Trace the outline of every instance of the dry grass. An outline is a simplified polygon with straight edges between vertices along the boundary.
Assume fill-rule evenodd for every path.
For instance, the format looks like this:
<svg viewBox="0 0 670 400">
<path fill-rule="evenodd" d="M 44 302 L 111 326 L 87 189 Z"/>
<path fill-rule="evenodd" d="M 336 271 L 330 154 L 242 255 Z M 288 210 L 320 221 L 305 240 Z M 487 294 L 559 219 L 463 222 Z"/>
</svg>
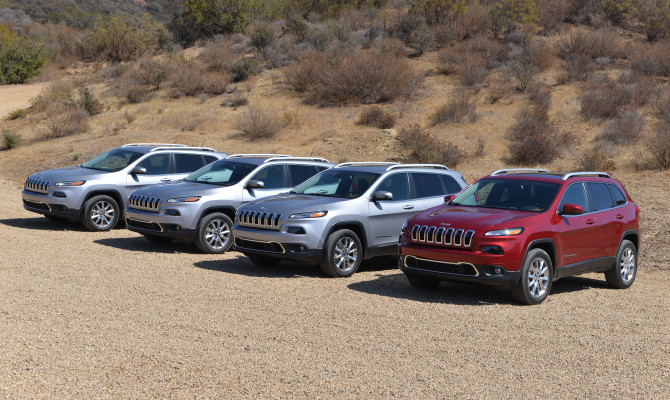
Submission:
<svg viewBox="0 0 670 400">
<path fill-rule="evenodd" d="M 595 140 L 601 145 L 606 145 L 610 144 L 617 145 L 625 145 L 634 143 L 638 141 L 642 135 L 646 124 L 644 117 L 635 111 L 620 111 L 613 120 L 608 121 L 603 130 L 596 136 Z"/>
<path fill-rule="evenodd" d="M 235 121 L 235 127 L 242 132 L 245 138 L 252 141 L 259 140 L 270 139 L 274 137 L 283 129 L 284 125 L 282 119 L 274 111 L 252 103 L 247 110 L 239 114 Z"/>
<path fill-rule="evenodd" d="M 580 113 L 584 118 L 591 119 L 613 118 L 625 107 L 632 103 L 632 95 L 613 80 L 605 75 L 597 75 L 592 78 L 584 88 L 582 93 Z"/>
<path fill-rule="evenodd" d="M 459 90 L 453 93 L 453 96 L 450 101 L 437 108 L 431 115 L 429 118 L 430 122 L 430 126 L 434 126 L 446 123 L 459 123 L 467 118 L 470 122 L 474 122 L 477 118 L 476 105 L 476 99 L 469 90 Z"/>
</svg>

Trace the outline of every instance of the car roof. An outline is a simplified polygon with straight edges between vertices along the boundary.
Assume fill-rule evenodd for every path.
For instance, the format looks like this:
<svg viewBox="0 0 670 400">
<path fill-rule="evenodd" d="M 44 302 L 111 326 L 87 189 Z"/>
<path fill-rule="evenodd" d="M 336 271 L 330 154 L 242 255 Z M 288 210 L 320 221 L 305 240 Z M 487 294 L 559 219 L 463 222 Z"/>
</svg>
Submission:
<svg viewBox="0 0 670 400">
<path fill-rule="evenodd" d="M 128 143 L 116 149 L 123 149 L 143 154 L 146 154 L 152 152 L 175 152 L 173 153 L 182 152 L 189 153 L 214 154 L 226 157 L 227 153 L 220 152 L 208 147 L 192 147 L 181 144 L 150 143 Z"/>
<path fill-rule="evenodd" d="M 600 172 L 578 172 L 560 173 L 538 172 L 530 172 L 528 173 L 497 173 L 499 174 L 493 173 L 483 178 L 502 179 L 525 180 L 532 180 L 540 182 L 550 182 L 562 184 L 578 181 L 588 181 L 607 182 L 612 183 L 617 181 L 611 178 L 608 174 Z"/>
<path fill-rule="evenodd" d="M 401 171 L 406 172 L 411 171 L 415 172 L 419 171 L 423 172 L 427 172 L 458 173 L 455 171 L 451 170 L 445 166 L 436 164 L 402 164 L 390 162 L 362 162 L 358 163 L 354 162 L 348 162 L 336 165 L 335 167 L 339 170 L 351 170 L 363 172 L 382 174 L 386 172 L 394 172 Z"/>
</svg>

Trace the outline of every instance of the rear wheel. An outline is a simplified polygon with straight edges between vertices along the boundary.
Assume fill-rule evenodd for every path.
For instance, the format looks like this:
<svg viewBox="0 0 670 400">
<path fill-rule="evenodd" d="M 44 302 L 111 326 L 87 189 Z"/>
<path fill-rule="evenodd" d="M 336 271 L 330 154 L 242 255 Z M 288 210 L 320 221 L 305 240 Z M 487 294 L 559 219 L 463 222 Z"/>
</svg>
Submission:
<svg viewBox="0 0 670 400">
<path fill-rule="evenodd" d="M 84 205 L 84 212 L 82 218 L 82 222 L 86 228 L 92 231 L 107 231 L 111 229 L 116 225 L 120 218 L 120 210 L 116 200 L 109 196 L 105 195 L 99 195 L 91 198 Z"/>
<path fill-rule="evenodd" d="M 539 248 L 536 248 L 529 251 L 521 270 L 520 279 L 517 285 L 512 292 L 515 299 L 522 303 L 531 305 L 541 303 L 548 295 L 551 289 L 552 283 L 552 266 L 551 259 L 545 251 Z"/>
<path fill-rule="evenodd" d="M 346 229 L 342 229 L 331 234 L 326 243 L 325 250 L 320 265 L 323 272 L 328 275 L 335 277 L 347 277 L 356 272 L 360 265 L 362 257 L 362 248 L 360 240 L 357 235 L 353 231 Z"/>
<path fill-rule="evenodd" d="M 633 243 L 625 239 L 621 244 L 617 253 L 615 264 L 613 266 L 609 271 L 605 272 L 605 277 L 608 284 L 609 285 L 615 288 L 623 289 L 631 286 L 635 278 L 637 269 L 637 252 Z"/>
<path fill-rule="evenodd" d="M 143 234 L 144 237 L 149 241 L 153 243 L 162 244 L 166 244 L 172 242 L 173 239 L 169 237 L 160 236 L 151 234 Z"/>
<path fill-rule="evenodd" d="M 437 279 L 409 274 L 406 273 L 405 275 L 411 285 L 417 288 L 424 289 L 431 289 L 435 288 L 439 285 L 441 281 Z"/>
<path fill-rule="evenodd" d="M 226 215 L 222 213 L 211 213 L 202 218 L 200 222 L 195 242 L 197 248 L 205 253 L 214 254 L 219 254 L 224 253 L 230 249 L 233 243 L 231 229 L 233 224 L 230 218 Z"/>
<path fill-rule="evenodd" d="M 252 263 L 257 266 L 266 267 L 274 267 L 278 265 L 281 261 L 281 259 L 271 257 L 255 255 L 247 255 L 247 256 Z"/>
</svg>

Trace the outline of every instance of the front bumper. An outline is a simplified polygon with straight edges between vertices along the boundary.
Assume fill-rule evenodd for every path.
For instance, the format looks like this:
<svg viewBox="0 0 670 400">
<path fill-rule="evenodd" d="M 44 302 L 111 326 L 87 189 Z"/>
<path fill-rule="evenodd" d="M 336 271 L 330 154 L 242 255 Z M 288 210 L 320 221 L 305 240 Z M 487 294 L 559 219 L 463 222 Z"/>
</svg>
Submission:
<svg viewBox="0 0 670 400">
<path fill-rule="evenodd" d="M 185 218 L 181 216 L 175 216 L 165 215 L 163 212 L 157 213 L 128 208 L 125 211 L 125 216 L 126 228 L 132 231 L 142 234 L 149 234 L 163 237 L 167 237 L 187 241 L 193 241 L 196 234 L 196 229 L 192 225 L 191 218 Z"/>
<path fill-rule="evenodd" d="M 322 257 L 323 251 L 317 240 L 316 242 L 312 236 L 305 234 L 290 234 L 286 232 L 279 231 L 258 229 L 237 226 L 233 227 L 234 245 L 235 250 L 239 251 L 246 255 L 256 255 L 276 258 L 300 262 L 313 263 L 318 263 Z"/>
<path fill-rule="evenodd" d="M 460 282 L 481 284 L 507 290 L 511 289 L 519 282 L 520 271 L 510 271 L 503 266 L 499 257 L 493 257 L 462 250 L 446 251 L 441 249 L 439 252 L 429 249 L 404 246 L 399 246 L 399 254 L 398 265 L 400 270 L 407 274 L 430 277 L 442 280 Z"/>
<path fill-rule="evenodd" d="M 81 214 L 78 202 L 67 196 L 68 192 L 51 190 L 46 194 L 27 191 L 24 189 L 22 193 L 23 208 L 29 211 L 45 215 L 51 215 L 74 220 L 78 219 Z M 55 193 L 66 197 L 58 197 L 54 196 Z"/>
</svg>

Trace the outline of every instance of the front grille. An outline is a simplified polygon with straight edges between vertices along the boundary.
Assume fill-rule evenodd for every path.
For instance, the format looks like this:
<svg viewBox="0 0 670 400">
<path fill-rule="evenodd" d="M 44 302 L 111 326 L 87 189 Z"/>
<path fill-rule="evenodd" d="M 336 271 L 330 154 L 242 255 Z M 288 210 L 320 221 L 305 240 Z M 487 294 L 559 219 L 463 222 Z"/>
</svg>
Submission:
<svg viewBox="0 0 670 400">
<path fill-rule="evenodd" d="M 134 219 L 126 218 L 126 226 L 149 231 L 163 232 L 163 230 L 160 224 L 151 222 L 142 221 Z"/>
<path fill-rule="evenodd" d="M 411 230 L 412 242 L 443 246 L 464 247 L 471 247 L 474 234 L 474 230 L 467 230 L 432 226 L 422 225 L 414 225 Z"/>
<path fill-rule="evenodd" d="M 49 205 L 45 203 L 33 202 L 34 201 L 24 200 L 24 205 L 29 208 L 39 210 L 47 211 L 51 211 L 51 209 Z"/>
<path fill-rule="evenodd" d="M 32 178 L 28 178 L 25 183 L 25 189 L 28 191 L 46 194 L 48 193 L 48 187 L 50 184 L 50 182 L 43 180 Z"/>
<path fill-rule="evenodd" d="M 259 211 L 242 211 L 237 215 L 239 226 L 247 226 L 270 229 L 278 229 L 280 225 L 281 214 L 275 213 L 271 213 Z"/>
<path fill-rule="evenodd" d="M 276 242 L 272 242 L 258 241 L 246 239 L 235 237 L 235 246 L 241 249 L 245 249 L 261 251 L 271 253 L 284 253 L 285 251 L 282 245 Z"/>
<path fill-rule="evenodd" d="M 472 264 L 466 263 L 459 263 L 443 262 L 418 258 L 413 256 L 406 256 L 404 263 L 407 268 L 440 273 L 456 275 L 471 276 L 478 276 L 478 271 Z"/>
<path fill-rule="evenodd" d="M 130 194 L 128 203 L 130 208 L 148 211 L 153 212 L 159 212 L 159 210 L 161 199 L 147 196 L 142 196 L 140 195 Z"/>
</svg>

